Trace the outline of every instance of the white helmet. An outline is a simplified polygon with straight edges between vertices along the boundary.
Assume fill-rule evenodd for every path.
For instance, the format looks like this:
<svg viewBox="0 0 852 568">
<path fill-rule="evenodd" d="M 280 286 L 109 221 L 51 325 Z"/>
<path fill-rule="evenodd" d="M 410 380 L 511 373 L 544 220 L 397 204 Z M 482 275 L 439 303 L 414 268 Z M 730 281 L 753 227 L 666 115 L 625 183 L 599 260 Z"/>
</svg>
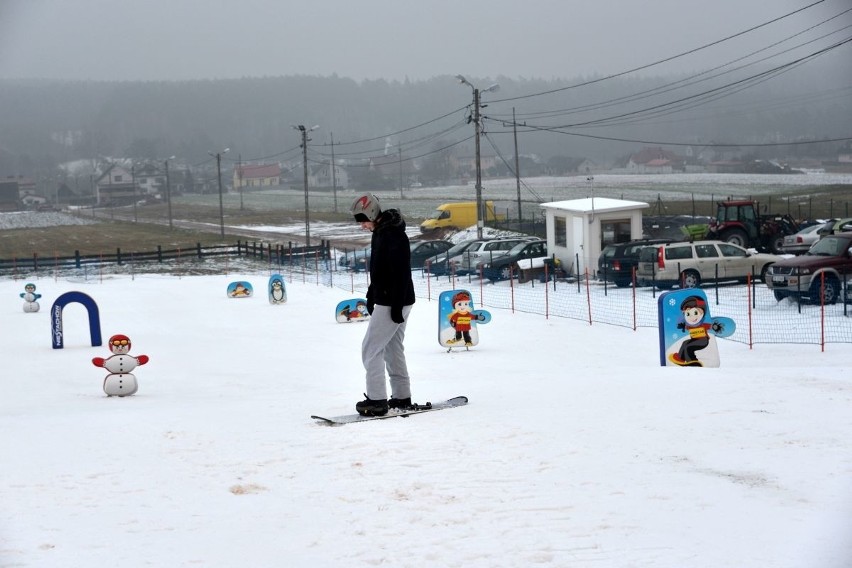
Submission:
<svg viewBox="0 0 852 568">
<path fill-rule="evenodd" d="M 353 204 L 351 208 L 351 212 L 357 222 L 364 222 L 368 221 L 375 222 L 381 213 L 380 203 L 377 197 L 373 194 L 367 194 L 358 198 Z"/>
</svg>

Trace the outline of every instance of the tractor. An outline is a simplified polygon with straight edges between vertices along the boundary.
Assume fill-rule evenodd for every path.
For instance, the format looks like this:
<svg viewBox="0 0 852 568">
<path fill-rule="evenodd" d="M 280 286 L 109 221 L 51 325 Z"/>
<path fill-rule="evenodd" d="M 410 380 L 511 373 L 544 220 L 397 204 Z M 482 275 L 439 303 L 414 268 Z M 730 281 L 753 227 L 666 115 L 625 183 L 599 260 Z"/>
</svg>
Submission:
<svg viewBox="0 0 852 568">
<path fill-rule="evenodd" d="M 761 252 L 782 253 L 781 248 L 784 236 L 794 234 L 799 228 L 797 223 L 790 215 L 772 214 L 759 214 L 759 203 L 749 200 L 745 201 L 724 201 L 718 203 L 716 219 L 711 220 L 706 238 L 721 240 L 747 248 L 752 247 Z"/>
</svg>

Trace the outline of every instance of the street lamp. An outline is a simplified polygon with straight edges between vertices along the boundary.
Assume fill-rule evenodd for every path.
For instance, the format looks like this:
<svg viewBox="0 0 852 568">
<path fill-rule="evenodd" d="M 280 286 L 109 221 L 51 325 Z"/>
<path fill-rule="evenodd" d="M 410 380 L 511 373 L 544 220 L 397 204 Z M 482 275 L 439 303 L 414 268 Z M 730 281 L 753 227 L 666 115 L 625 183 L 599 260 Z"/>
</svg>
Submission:
<svg viewBox="0 0 852 568">
<path fill-rule="evenodd" d="M 217 174 L 219 198 L 220 222 L 220 234 L 223 238 L 225 234 L 224 229 L 223 192 L 221 174 L 221 155 L 228 152 L 230 148 L 225 148 L 222 152 L 218 152 L 215 154 L 208 152 L 208 154 L 215 157 L 217 162 Z"/>
<path fill-rule="evenodd" d="M 304 187 L 305 211 L 305 242 L 306 246 L 310 246 L 310 233 L 309 210 L 308 177 L 307 150 L 307 133 L 320 127 L 317 124 L 310 128 L 307 128 L 303 125 L 294 125 L 293 128 L 299 130 L 301 133 L 301 147 L 303 150 L 303 165 Z"/>
<path fill-rule="evenodd" d="M 455 75 L 460 83 L 470 86 L 473 92 L 474 106 L 473 120 L 475 128 L 475 156 L 476 178 L 475 186 L 476 192 L 477 226 L 477 238 L 482 239 L 484 221 L 483 220 L 482 188 L 481 179 L 481 163 L 480 140 L 481 129 L 480 112 L 480 95 L 484 93 L 497 91 L 499 88 L 499 84 L 493 84 L 486 89 L 481 91 L 471 83 L 463 75 Z"/>
<path fill-rule="evenodd" d="M 164 161 L 165 168 L 166 186 L 167 207 L 169 224 L 170 229 L 173 229 L 172 206 L 171 201 L 170 180 L 169 175 L 169 160 L 175 159 L 175 155 L 173 155 Z"/>
</svg>

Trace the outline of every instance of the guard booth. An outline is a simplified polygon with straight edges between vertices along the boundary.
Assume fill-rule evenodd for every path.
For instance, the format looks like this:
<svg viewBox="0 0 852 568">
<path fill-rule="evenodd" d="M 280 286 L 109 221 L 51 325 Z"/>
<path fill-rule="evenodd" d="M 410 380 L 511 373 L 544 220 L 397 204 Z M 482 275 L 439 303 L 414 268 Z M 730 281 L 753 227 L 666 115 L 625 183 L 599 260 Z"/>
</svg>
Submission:
<svg viewBox="0 0 852 568">
<path fill-rule="evenodd" d="M 642 211 L 651 206 L 647 203 L 608 198 L 592 197 L 580 199 L 544 203 L 539 206 L 545 211 L 548 252 L 557 259 L 569 274 L 583 275 L 588 268 L 589 276 L 595 276 L 597 269 L 597 261 L 602 249 L 609 244 L 641 239 L 643 235 Z"/>
</svg>

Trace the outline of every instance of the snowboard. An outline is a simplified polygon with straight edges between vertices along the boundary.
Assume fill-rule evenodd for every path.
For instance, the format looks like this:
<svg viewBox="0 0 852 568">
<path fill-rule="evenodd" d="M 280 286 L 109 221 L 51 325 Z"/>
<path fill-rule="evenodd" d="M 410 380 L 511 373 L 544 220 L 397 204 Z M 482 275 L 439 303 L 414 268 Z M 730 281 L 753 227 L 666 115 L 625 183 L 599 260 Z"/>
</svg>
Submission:
<svg viewBox="0 0 852 568">
<path fill-rule="evenodd" d="M 267 288 L 269 302 L 274 305 L 286 303 L 287 299 L 286 285 L 283 277 L 281 274 L 275 273 L 270 276 Z"/>
<path fill-rule="evenodd" d="M 312 414 L 311 418 L 319 421 L 324 424 L 332 426 L 337 426 L 350 423 L 371 421 L 397 417 L 402 417 L 466 405 L 469 402 L 467 396 L 458 396 L 444 401 L 419 405 L 414 405 L 412 408 L 404 410 L 392 409 L 384 416 L 363 416 L 357 413 L 333 417 L 325 417 Z"/>
<path fill-rule="evenodd" d="M 338 303 L 335 309 L 335 318 L 338 323 L 344 323 L 356 321 L 366 321 L 371 317 L 367 309 L 367 301 L 363 298 L 352 298 Z"/>
<path fill-rule="evenodd" d="M 440 345 L 450 351 L 456 347 L 470 348 L 479 344 L 479 331 L 476 324 L 485 324 L 491 322 L 491 315 L 488 311 L 475 309 L 471 293 L 466 289 L 443 291 L 439 297 L 439 313 L 438 340 Z"/>
</svg>

